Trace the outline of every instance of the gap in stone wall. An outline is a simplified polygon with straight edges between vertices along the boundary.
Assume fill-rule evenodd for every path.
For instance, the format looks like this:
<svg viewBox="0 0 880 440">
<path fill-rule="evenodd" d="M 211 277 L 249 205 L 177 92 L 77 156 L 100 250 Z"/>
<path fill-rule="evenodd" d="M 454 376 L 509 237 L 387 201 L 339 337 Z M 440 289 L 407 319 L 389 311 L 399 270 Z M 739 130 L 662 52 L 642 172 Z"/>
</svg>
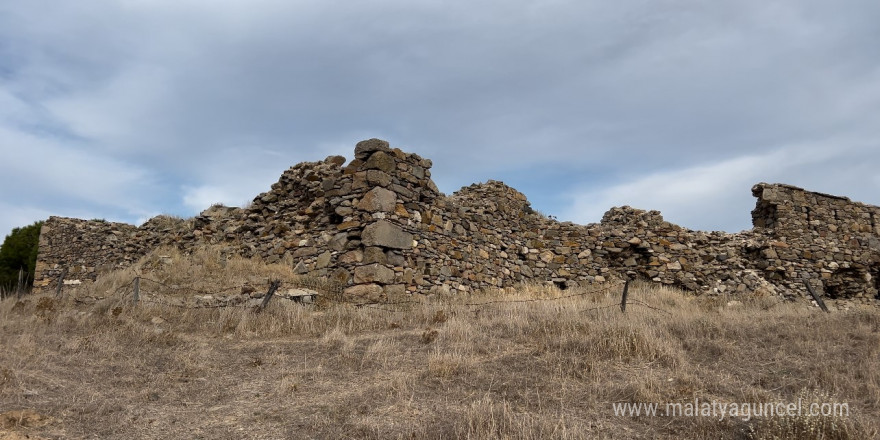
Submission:
<svg viewBox="0 0 880 440">
<path fill-rule="evenodd" d="M 872 277 L 876 293 L 875 295 L 875 299 L 880 299 L 880 266 L 873 266 L 869 273 L 870 273 Z"/>
<path fill-rule="evenodd" d="M 855 297 L 860 294 L 864 294 L 866 286 L 864 282 L 864 271 L 854 268 L 842 268 L 832 274 L 829 280 L 825 283 L 825 292 L 828 297 L 834 299 L 850 298 Z"/>
<path fill-rule="evenodd" d="M 753 222 L 753 226 L 763 228 L 773 229 L 776 225 L 777 213 L 777 206 L 770 203 L 759 201 L 756 207 L 752 212 Z"/>
</svg>

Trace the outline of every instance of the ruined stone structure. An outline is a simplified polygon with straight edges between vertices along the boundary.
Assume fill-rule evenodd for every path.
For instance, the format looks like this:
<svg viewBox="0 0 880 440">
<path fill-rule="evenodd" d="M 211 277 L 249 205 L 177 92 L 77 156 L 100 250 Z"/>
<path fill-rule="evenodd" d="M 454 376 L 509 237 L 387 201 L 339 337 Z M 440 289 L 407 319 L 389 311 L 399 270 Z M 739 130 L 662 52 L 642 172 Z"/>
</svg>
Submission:
<svg viewBox="0 0 880 440">
<path fill-rule="evenodd" d="M 833 298 L 842 297 L 876 296 L 880 285 L 880 207 L 851 202 L 848 198 L 806 191 L 793 186 L 759 184 L 752 189 L 753 193 L 758 199 L 757 205 L 752 214 L 755 231 L 763 231 L 772 238 L 771 246 L 760 250 L 750 250 L 750 258 L 756 262 L 756 266 L 770 282 L 791 286 L 791 280 L 800 274 L 819 279 L 827 295 Z"/>
<path fill-rule="evenodd" d="M 552 220 L 532 210 L 526 196 L 496 180 L 468 186 L 449 196 L 441 194 L 431 179 L 431 161 L 390 147 L 384 141 L 373 139 L 357 143 L 354 160 L 345 165 L 345 158 L 336 155 L 319 162 L 301 163 L 284 172 L 279 181 L 245 208 L 211 207 L 190 222 L 159 216 L 140 226 L 52 217 L 42 227 L 36 286 L 50 287 L 65 267 L 73 278 L 94 279 L 100 272 L 129 265 L 159 245 L 174 245 L 184 250 L 205 244 L 224 246 L 228 252 L 272 262 L 290 262 L 298 273 L 327 277 L 344 287 L 347 297 L 365 301 L 383 301 L 405 295 L 441 291 L 454 293 L 515 286 L 522 282 L 552 282 L 563 288 L 624 278 L 638 278 L 707 293 L 763 292 L 788 296 L 804 294 L 803 277 L 832 297 L 874 302 L 880 286 L 880 208 L 784 185 L 758 184 L 752 190 L 758 201 L 753 214 L 754 229 L 737 234 L 693 231 L 665 222 L 659 212 L 622 207 L 609 209 L 599 224 L 582 225 Z"/>
</svg>

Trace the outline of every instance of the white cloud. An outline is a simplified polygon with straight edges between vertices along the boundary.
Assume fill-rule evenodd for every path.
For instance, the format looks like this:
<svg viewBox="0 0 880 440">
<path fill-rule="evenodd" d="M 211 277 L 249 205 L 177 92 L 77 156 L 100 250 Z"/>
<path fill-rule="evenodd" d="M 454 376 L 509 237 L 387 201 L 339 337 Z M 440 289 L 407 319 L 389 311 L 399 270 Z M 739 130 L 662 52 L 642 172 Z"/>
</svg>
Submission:
<svg viewBox="0 0 880 440">
<path fill-rule="evenodd" d="M 742 221 L 728 221 L 710 226 L 713 221 L 717 221 L 719 211 L 724 212 L 725 217 L 730 214 L 729 204 L 733 200 L 739 202 L 750 196 L 748 189 L 772 163 L 767 159 L 780 159 L 782 155 L 775 154 L 766 156 L 750 156 L 728 160 L 721 163 L 660 172 L 630 180 L 613 186 L 582 190 L 571 194 L 572 206 L 559 217 L 582 223 L 598 222 L 609 207 L 627 205 L 643 209 L 660 209 L 667 220 L 679 223 L 687 227 L 717 229 L 724 228 Z M 743 203 L 733 203 L 740 209 Z M 740 216 L 747 215 L 744 211 Z"/>
<path fill-rule="evenodd" d="M 234 194 L 235 191 L 230 188 L 224 188 L 216 186 L 202 186 L 198 187 L 183 187 L 183 204 L 187 207 L 197 212 L 205 209 L 217 203 L 229 206 L 241 205 L 241 199 L 246 196 L 242 194 Z"/>
<path fill-rule="evenodd" d="M 28 200 L 48 213 L 67 209 L 72 200 L 111 217 L 140 218 L 155 211 L 188 215 L 216 202 L 239 205 L 268 188 L 285 168 L 301 160 L 320 160 L 331 153 L 349 156 L 356 141 L 377 136 L 434 161 L 437 184 L 450 189 L 506 174 L 539 175 L 531 186 L 546 194 L 570 181 L 590 189 L 576 191 L 571 217 L 595 221 L 609 206 L 622 203 L 663 209 L 670 219 L 695 227 L 748 227 L 749 186 L 759 180 L 780 180 L 869 200 L 876 146 L 861 147 L 848 154 L 835 150 L 839 139 L 875 139 L 880 121 L 880 4 L 747 0 L 723 3 L 692 0 L 600 2 L 566 0 L 313 2 L 188 0 L 64 2 L 34 0 L 0 3 L 0 51 L 0 182 L 5 186 L 0 201 L 15 206 Z M 776 154 L 790 155 L 777 166 L 765 166 Z"/>
<path fill-rule="evenodd" d="M 880 202 L 873 193 L 880 185 L 865 185 L 871 175 L 863 175 L 866 169 L 845 163 L 839 169 L 841 156 L 872 163 L 880 160 L 880 151 L 872 141 L 860 141 L 840 138 L 820 143 L 787 146 L 764 154 L 743 156 L 719 162 L 657 172 L 645 176 L 631 175 L 629 179 L 615 185 L 575 189 L 569 193 L 571 204 L 560 217 L 580 223 L 598 222 L 609 207 L 627 205 L 638 208 L 660 210 L 666 220 L 692 229 L 736 231 L 751 228 L 750 210 L 754 207 L 755 201 L 750 192 L 751 185 L 759 182 L 796 184 L 810 190 L 848 195 L 859 201 L 859 196 L 869 197 L 863 201 L 876 203 Z"/>
<path fill-rule="evenodd" d="M 0 219 L 0 238 L 4 237 L 11 232 L 13 228 L 26 226 L 31 224 L 36 221 L 43 220 L 54 214 L 46 210 L 29 206 L 23 206 L 20 204 L 8 204 L 0 201 L 0 212 L 4 212 Z"/>
<path fill-rule="evenodd" d="M 167 102 L 165 94 L 170 90 L 168 75 L 164 68 L 154 66 L 136 65 L 118 75 L 96 89 L 78 91 L 45 101 L 45 107 L 69 132 L 103 146 L 110 150 L 123 150 L 135 147 L 143 148 L 148 145 L 155 149 L 163 147 L 160 141 L 165 138 L 163 134 L 163 119 L 156 112 L 161 105 Z M 136 139 L 138 133 L 152 133 L 152 136 Z"/>
<path fill-rule="evenodd" d="M 109 216 L 99 208 L 95 209 L 81 206 L 68 206 L 56 207 L 50 210 L 24 203 L 15 203 L 11 204 L 0 201 L 0 210 L 3 214 L 0 217 L 0 239 L 9 233 L 14 228 L 27 226 L 37 221 L 45 220 L 52 216 L 67 217 L 85 219 L 102 219 L 117 222 L 131 222 L 126 218 L 122 218 L 114 216 Z"/>
<path fill-rule="evenodd" d="M 194 179 L 199 184 L 186 184 L 181 187 L 181 202 L 187 211 L 186 215 L 198 213 L 214 204 L 219 203 L 229 206 L 243 206 L 259 194 L 267 191 L 289 165 L 306 159 L 311 161 L 320 160 L 325 156 L 300 158 L 278 146 L 270 147 L 262 147 L 244 142 L 232 147 L 216 151 L 203 157 L 193 169 Z M 335 146 L 323 146 L 312 152 L 318 155 L 326 149 Z"/>
<path fill-rule="evenodd" d="M 126 191 L 131 188 L 142 187 L 146 190 L 153 183 L 148 171 L 129 163 L 118 161 L 106 156 L 90 154 L 86 149 L 65 146 L 65 139 L 43 138 L 0 126 L 0 136 L 7 144 L 2 147 L 4 160 L 0 165 L 0 180 L 4 188 L 17 188 L 23 191 L 37 189 L 48 197 L 63 197 L 108 206 L 119 206 L 134 209 L 138 204 Z M 76 141 L 66 140 L 72 144 Z"/>
<path fill-rule="evenodd" d="M 7 120 L 13 123 L 20 123 L 27 120 L 29 111 L 28 105 L 5 88 L 0 87 L 0 120 Z"/>
</svg>

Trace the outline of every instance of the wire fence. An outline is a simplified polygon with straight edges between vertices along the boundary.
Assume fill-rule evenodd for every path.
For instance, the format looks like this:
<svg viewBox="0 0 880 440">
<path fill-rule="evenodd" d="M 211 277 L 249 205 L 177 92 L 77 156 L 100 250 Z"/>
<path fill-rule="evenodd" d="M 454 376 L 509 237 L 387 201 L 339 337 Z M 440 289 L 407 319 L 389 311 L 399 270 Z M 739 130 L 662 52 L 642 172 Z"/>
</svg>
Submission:
<svg viewBox="0 0 880 440">
<path fill-rule="evenodd" d="M 403 311 L 396 306 L 413 306 L 426 304 L 423 300 L 376 301 L 372 302 L 345 297 L 340 286 L 320 286 L 315 282 L 307 279 L 287 280 L 270 280 L 268 289 L 263 295 L 242 294 L 223 297 L 237 291 L 242 292 L 242 286 L 234 286 L 222 289 L 212 290 L 196 287 L 197 282 L 182 284 L 171 284 L 143 276 L 137 276 L 130 281 L 115 287 L 104 297 L 89 297 L 91 302 L 115 298 L 118 305 L 128 302 L 134 306 L 143 303 L 183 309 L 251 308 L 258 313 L 267 308 L 277 290 L 284 284 L 296 288 L 324 288 L 325 292 L 290 297 L 293 301 L 305 302 L 302 297 L 307 296 L 313 301 L 318 297 L 321 302 L 350 305 L 356 307 L 391 312 Z M 465 302 L 457 304 L 464 307 L 477 308 L 508 304 L 551 302 L 582 297 L 608 295 L 612 290 L 622 289 L 620 302 L 579 310 L 584 313 L 619 307 L 621 312 L 625 314 L 627 305 L 640 306 L 666 314 L 672 314 L 666 310 L 629 297 L 630 279 L 622 283 L 616 283 L 597 289 L 584 290 L 576 293 L 546 298 L 499 299 L 476 302 Z M 196 304 L 167 300 L 169 298 L 183 293 L 190 298 L 195 296 Z M 58 279 L 58 295 L 60 296 L 64 273 Z M 207 296 L 214 302 L 208 303 L 198 303 Z M 77 297 L 77 302 L 87 302 Z"/>
<path fill-rule="evenodd" d="M 119 305 L 128 300 L 131 304 L 146 303 L 182 309 L 216 309 L 234 307 L 247 307 L 259 312 L 266 308 L 277 290 L 283 285 L 317 290 L 314 294 L 297 296 L 288 299 L 302 302 L 303 296 L 316 297 L 325 304 L 332 303 L 351 305 L 357 308 L 364 308 L 394 312 L 402 311 L 394 306 L 425 305 L 424 300 L 382 301 L 369 302 L 348 297 L 343 294 L 344 285 L 324 279 L 300 278 L 288 280 L 270 280 L 270 289 L 266 293 L 253 295 L 254 289 L 245 293 L 240 285 L 214 290 L 207 290 L 197 286 L 199 281 L 171 284 L 147 277 L 139 275 L 126 283 L 115 287 L 104 297 L 96 297 L 74 298 L 75 302 L 86 303 L 115 297 Z M 634 305 L 667 314 L 671 314 L 668 310 L 648 304 L 643 301 L 629 297 L 629 289 L 632 279 L 624 282 L 611 284 L 598 289 L 586 290 L 577 293 L 547 298 L 505 299 L 476 302 L 463 302 L 456 305 L 475 308 L 504 304 L 559 301 L 578 297 L 607 295 L 613 290 L 622 288 L 620 301 L 601 306 L 584 309 L 580 312 L 590 312 L 619 307 L 624 314 L 628 305 Z M 170 301 L 163 299 L 182 294 L 191 298 L 196 295 L 209 296 L 216 301 L 210 304 L 200 304 L 197 296 L 195 305 Z M 828 312 L 820 296 L 813 291 L 807 279 L 803 280 L 809 293 L 823 311 Z M 66 269 L 57 277 L 56 297 L 61 297 Z M 780 296 L 775 302 L 764 304 L 761 309 L 767 310 L 787 301 Z M 222 297 L 238 290 L 241 295 Z"/>
</svg>

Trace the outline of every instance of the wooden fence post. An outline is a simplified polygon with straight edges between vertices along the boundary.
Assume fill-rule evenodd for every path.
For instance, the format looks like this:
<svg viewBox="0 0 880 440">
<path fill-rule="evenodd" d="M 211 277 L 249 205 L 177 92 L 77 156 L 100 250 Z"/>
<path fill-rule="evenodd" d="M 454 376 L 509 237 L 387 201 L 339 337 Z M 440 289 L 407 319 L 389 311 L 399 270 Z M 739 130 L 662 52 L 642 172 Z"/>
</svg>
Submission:
<svg viewBox="0 0 880 440">
<path fill-rule="evenodd" d="M 133 284 L 133 291 L 132 304 L 136 306 L 139 300 L 139 291 L 140 277 L 135 277 Z"/>
<path fill-rule="evenodd" d="M 622 313 L 625 313 L 628 293 L 629 285 L 630 285 L 630 281 L 628 278 L 625 282 L 621 300 L 620 307 Z"/>
<path fill-rule="evenodd" d="M 806 277 L 802 277 L 802 281 L 803 281 L 809 293 L 823 311 L 827 313 L 830 313 L 820 296 L 816 293 Z"/>
<path fill-rule="evenodd" d="M 260 305 L 257 309 L 257 312 L 264 310 L 273 296 L 276 290 L 280 287 L 281 281 L 279 280 L 275 280 L 270 283 L 269 289 Z"/>
<path fill-rule="evenodd" d="M 18 274 L 18 281 L 16 289 L 17 289 L 17 296 L 19 300 L 22 297 L 23 293 L 23 287 L 22 282 L 23 274 L 23 270 L 21 267 Z"/>
<path fill-rule="evenodd" d="M 65 267 L 62 271 L 57 280 L 56 291 L 55 297 L 60 298 L 62 292 L 63 284 L 64 279 L 69 269 Z"/>
</svg>

